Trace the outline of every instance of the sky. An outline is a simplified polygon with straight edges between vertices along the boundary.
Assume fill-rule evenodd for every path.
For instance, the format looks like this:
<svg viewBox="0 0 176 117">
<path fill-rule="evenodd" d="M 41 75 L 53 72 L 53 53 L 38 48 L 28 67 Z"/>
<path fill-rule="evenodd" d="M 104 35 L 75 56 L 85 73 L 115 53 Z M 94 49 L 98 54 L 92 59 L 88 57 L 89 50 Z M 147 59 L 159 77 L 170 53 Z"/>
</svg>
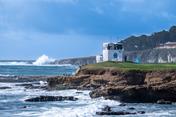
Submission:
<svg viewBox="0 0 176 117">
<path fill-rule="evenodd" d="M 103 42 L 117 42 L 126 38 L 132 35 L 148 34 L 165 29 L 168 30 L 172 25 L 176 25 L 176 0 L 0 0 L 0 60 L 9 59 L 35 59 L 44 54 L 56 59 L 90 56 L 96 55 L 101 53 L 102 45 Z"/>
</svg>

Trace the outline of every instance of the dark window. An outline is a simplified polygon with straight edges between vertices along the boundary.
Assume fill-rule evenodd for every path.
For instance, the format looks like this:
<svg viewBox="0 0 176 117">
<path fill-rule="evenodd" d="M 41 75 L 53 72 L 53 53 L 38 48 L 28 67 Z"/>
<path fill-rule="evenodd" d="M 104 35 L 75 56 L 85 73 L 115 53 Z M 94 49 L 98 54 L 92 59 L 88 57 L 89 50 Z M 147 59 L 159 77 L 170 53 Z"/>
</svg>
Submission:
<svg viewBox="0 0 176 117">
<path fill-rule="evenodd" d="M 108 45 L 107 49 L 110 50 L 111 46 Z"/>
<path fill-rule="evenodd" d="M 114 53 L 113 57 L 114 55 L 114 58 L 116 58 L 118 57 L 117 53 Z"/>
</svg>

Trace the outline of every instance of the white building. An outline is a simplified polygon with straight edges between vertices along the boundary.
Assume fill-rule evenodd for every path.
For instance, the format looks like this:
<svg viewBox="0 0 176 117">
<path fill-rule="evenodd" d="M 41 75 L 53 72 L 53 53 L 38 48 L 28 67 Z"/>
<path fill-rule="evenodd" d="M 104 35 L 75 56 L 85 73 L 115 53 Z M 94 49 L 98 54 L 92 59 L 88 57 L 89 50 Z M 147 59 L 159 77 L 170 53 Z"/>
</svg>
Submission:
<svg viewBox="0 0 176 117">
<path fill-rule="evenodd" d="M 96 56 L 97 63 L 105 61 L 121 61 L 119 62 L 123 61 L 123 51 L 124 51 L 123 47 L 121 43 L 103 43 L 103 55 L 100 55 Z"/>
<path fill-rule="evenodd" d="M 96 62 L 98 63 L 103 62 L 103 55 L 97 55 L 96 58 Z"/>
<path fill-rule="evenodd" d="M 169 49 L 176 48 L 176 42 L 166 42 L 168 43 L 161 44 L 155 48 L 159 49 Z"/>
</svg>

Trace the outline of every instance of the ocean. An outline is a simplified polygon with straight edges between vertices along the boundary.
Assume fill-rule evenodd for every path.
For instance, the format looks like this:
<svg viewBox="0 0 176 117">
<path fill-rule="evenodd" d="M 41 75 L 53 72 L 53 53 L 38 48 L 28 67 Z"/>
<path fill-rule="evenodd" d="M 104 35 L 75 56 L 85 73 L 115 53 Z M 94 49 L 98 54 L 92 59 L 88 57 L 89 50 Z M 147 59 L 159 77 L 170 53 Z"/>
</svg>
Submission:
<svg viewBox="0 0 176 117">
<path fill-rule="evenodd" d="M 127 106 L 119 106 L 120 102 L 111 100 L 106 100 L 103 98 L 91 99 L 89 95 L 89 90 L 80 91 L 75 89 L 70 90 L 66 90 L 50 91 L 38 88 L 37 89 L 33 88 L 28 88 L 19 84 L 29 83 L 28 81 L 20 82 L 4 82 L 0 82 L 0 87 L 11 87 L 6 89 L 0 89 L 0 117 L 97 117 L 96 112 L 101 111 L 101 109 L 107 105 L 112 107 L 113 110 L 124 111 L 122 110 L 129 111 L 144 111 L 147 113 L 143 114 L 131 115 L 127 115 L 124 117 L 176 117 L 176 104 L 171 105 L 147 104 L 140 103 L 136 104 L 127 104 Z M 73 75 L 78 67 L 71 65 L 55 65 L 51 64 L 39 65 L 23 62 L 0 62 L 0 77 L 9 79 L 20 76 L 46 76 L 69 75 Z M 76 101 L 66 101 L 44 102 L 25 102 L 25 98 L 26 99 L 39 96 L 41 95 L 52 96 L 73 96 L 79 99 Z M 45 81 L 35 81 L 34 85 L 44 86 L 42 85 L 47 85 Z M 136 110 L 129 110 L 132 106 Z M 114 117 L 112 116 L 106 116 L 109 117 Z M 123 117 L 122 115 L 118 117 Z"/>
</svg>

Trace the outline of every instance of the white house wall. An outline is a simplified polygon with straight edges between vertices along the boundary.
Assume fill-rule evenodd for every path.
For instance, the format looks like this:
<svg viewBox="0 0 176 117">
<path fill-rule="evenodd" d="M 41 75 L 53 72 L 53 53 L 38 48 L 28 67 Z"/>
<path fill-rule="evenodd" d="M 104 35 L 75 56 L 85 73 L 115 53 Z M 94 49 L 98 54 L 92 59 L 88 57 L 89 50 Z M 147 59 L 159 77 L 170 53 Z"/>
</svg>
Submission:
<svg viewBox="0 0 176 117">
<path fill-rule="evenodd" d="M 123 59 L 123 50 L 103 50 L 103 61 L 122 61 Z M 114 57 L 114 53 L 117 53 L 117 55 L 119 57 L 115 58 Z"/>
</svg>

